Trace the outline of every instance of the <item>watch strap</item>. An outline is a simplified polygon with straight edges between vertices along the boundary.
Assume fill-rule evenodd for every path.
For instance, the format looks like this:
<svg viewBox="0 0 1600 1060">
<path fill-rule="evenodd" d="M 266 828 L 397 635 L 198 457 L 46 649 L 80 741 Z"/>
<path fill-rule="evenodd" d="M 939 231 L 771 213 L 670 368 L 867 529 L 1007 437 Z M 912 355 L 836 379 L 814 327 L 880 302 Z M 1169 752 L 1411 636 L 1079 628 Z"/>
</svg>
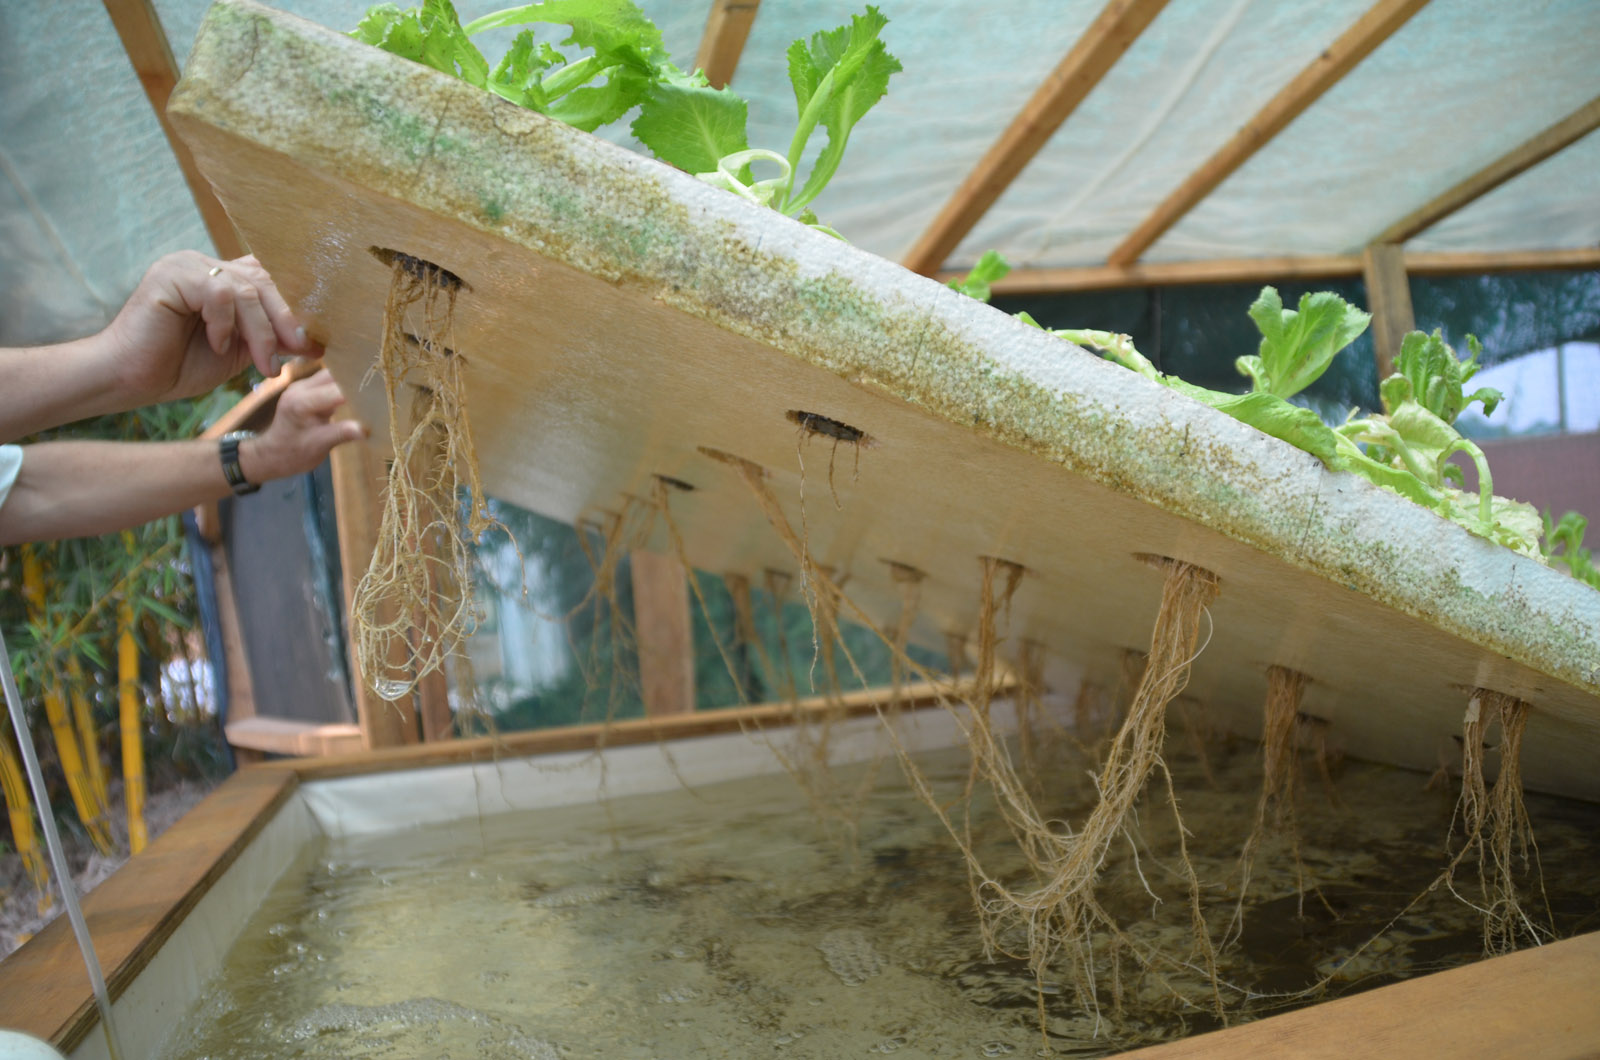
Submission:
<svg viewBox="0 0 1600 1060">
<path fill-rule="evenodd" d="M 254 432 L 240 431 L 227 433 L 219 441 L 219 454 L 225 478 L 234 496 L 242 496 L 254 493 L 260 489 L 260 484 L 248 482 L 239 460 L 239 446 L 242 441 L 255 437 Z"/>
</svg>

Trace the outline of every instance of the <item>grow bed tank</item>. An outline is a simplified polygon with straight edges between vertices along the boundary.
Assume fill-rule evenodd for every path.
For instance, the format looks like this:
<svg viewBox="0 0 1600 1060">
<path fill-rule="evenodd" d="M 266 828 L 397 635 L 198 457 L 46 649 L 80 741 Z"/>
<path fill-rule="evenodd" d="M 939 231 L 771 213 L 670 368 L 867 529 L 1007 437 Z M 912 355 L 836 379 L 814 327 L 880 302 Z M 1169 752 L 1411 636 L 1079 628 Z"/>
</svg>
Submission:
<svg viewBox="0 0 1600 1060">
<path fill-rule="evenodd" d="M 1227 730 L 1257 735 L 1268 666 L 1286 667 L 1310 677 L 1302 707 L 1346 754 L 1430 772 L 1454 759 L 1469 689 L 1487 687 L 1531 703 L 1522 761 L 1527 787 L 1590 800 L 1600 798 L 1600 594 L 1356 477 L 929 280 L 670 169 L 348 37 L 240 0 L 225 0 L 206 17 L 170 115 L 247 242 L 280 284 L 381 443 L 387 412 L 377 381 L 368 382 L 396 253 L 434 264 L 459 278 L 454 331 L 487 492 L 569 523 L 620 510 L 663 475 L 694 488 L 673 493 L 672 510 L 691 564 L 720 574 L 794 570 L 794 558 L 723 456 L 759 465 L 793 525 L 804 525 L 817 563 L 849 576 L 849 596 L 885 620 L 899 607 L 893 563 L 923 572 L 920 639 L 975 631 L 985 556 L 1026 569 L 1008 614 L 1010 637 L 1038 642 L 1055 661 L 1056 682 L 1115 683 L 1127 651 L 1146 647 L 1161 585 L 1144 557 L 1173 557 L 1216 573 L 1222 586 L 1187 691 Z M 1282 1042 L 1358 1023 L 1391 1037 L 1422 1007 L 1475 1014 L 1423 1030 L 1472 1035 L 1436 1051 L 1482 1046 L 1486 1009 L 1505 1013 L 1507 1036 L 1552 1026 L 1594 1046 L 1593 1006 L 1565 986 L 1594 980 L 1598 943 L 1590 936 L 1397 987 L 1380 1009 L 1319 1008 L 1224 1034 L 1283 1034 Z M 256 772 L 229 787 L 264 806 L 285 798 Z M 166 932 L 184 906 L 151 902 Z M 137 882 L 124 914 L 137 921 Z"/>
</svg>

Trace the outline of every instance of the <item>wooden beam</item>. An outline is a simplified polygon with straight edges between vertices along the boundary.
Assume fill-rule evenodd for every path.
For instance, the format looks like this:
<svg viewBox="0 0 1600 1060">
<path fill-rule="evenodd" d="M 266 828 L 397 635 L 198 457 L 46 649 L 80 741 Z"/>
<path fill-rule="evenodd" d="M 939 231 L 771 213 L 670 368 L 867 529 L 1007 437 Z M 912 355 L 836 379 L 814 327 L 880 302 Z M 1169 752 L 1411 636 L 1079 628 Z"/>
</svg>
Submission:
<svg viewBox="0 0 1600 1060">
<path fill-rule="evenodd" d="M 1600 97 L 1596 97 L 1563 120 L 1541 132 L 1392 225 L 1376 238 L 1376 243 L 1403 243 L 1490 191 L 1548 158 L 1600 127 Z"/>
<path fill-rule="evenodd" d="M 360 726 L 341 723 L 326 724 L 292 719 L 258 716 L 252 718 L 228 722 L 224 728 L 228 743 L 235 748 L 288 756 L 321 756 L 359 751 L 364 747 L 364 736 Z"/>
<path fill-rule="evenodd" d="M 1390 376 L 1404 336 L 1416 328 L 1403 254 L 1398 244 L 1374 244 L 1365 249 L 1363 276 L 1367 291 L 1379 381 Z"/>
<path fill-rule="evenodd" d="M 1509 1060 L 1563 1060 L 1600 1055 L 1600 1005 L 1595 1004 L 1595 984 L 1600 982 L 1600 931 L 1412 979 L 1223 1030 L 1122 1054 L 1123 1060 L 1228 1060 L 1239 1057 L 1274 1057 L 1301 1060 L 1343 1060 L 1356 1056 L 1444 1058 L 1470 1056 L 1505 1058 Z"/>
<path fill-rule="evenodd" d="M 219 257 L 226 259 L 237 258 L 245 253 L 244 245 L 208 182 L 200 175 L 189 149 L 174 133 L 166 114 L 168 100 L 180 74 L 168 40 L 151 0 L 104 0 L 104 4 L 173 152 Z"/>
<path fill-rule="evenodd" d="M 381 518 L 381 493 L 385 469 L 368 441 L 353 441 L 336 447 L 330 455 L 347 629 L 353 628 L 349 618 L 356 587 L 368 568 L 376 546 Z M 416 740 L 417 721 L 409 702 L 389 703 L 370 689 L 361 671 L 355 647 L 354 635 L 348 636 L 349 664 L 359 722 L 367 748 L 398 746 Z"/>
<path fill-rule="evenodd" d="M 1127 266 L 1138 260 L 1155 241 L 1422 8 L 1428 0 L 1380 0 L 1287 85 L 1210 158 L 1165 199 L 1109 256 L 1108 265 Z"/>
<path fill-rule="evenodd" d="M 811 723 L 825 715 L 836 719 L 871 715 L 890 702 L 892 689 L 880 687 L 839 694 L 748 706 L 509 733 L 493 736 L 345 754 L 319 759 L 294 759 L 266 763 L 259 769 L 292 771 L 304 781 L 478 762 L 496 762 L 511 757 L 583 751 Z M 968 679 L 935 683 L 916 682 L 902 686 L 899 704 L 904 709 L 923 709 L 963 702 L 972 696 L 975 681 Z M 1012 674 L 1000 674 L 995 696 L 1008 695 L 1017 688 Z"/>
<path fill-rule="evenodd" d="M 1111 0 L 950 198 L 904 259 L 904 267 L 927 276 L 937 270 L 1062 124 L 1161 11 L 1168 0 Z"/>
<path fill-rule="evenodd" d="M 760 0 L 714 0 L 696 59 L 696 67 L 704 72 L 712 86 L 721 89 L 731 82 L 758 9 Z"/>
<path fill-rule="evenodd" d="M 635 636 L 642 696 L 647 716 L 656 717 L 692 712 L 695 708 L 694 652 L 686 568 L 675 555 L 637 550 L 630 554 Z"/>
<path fill-rule="evenodd" d="M 235 773 L 174 825 L 82 899 L 82 907 L 112 998 L 119 997 L 228 867 L 232 865 L 297 787 L 298 779 L 292 772 L 249 769 Z M 52 1043 L 59 1050 L 69 1054 L 99 1022 L 83 963 L 66 917 L 58 917 L 23 946 L 0 962 L 0 1024 Z"/>
<path fill-rule="evenodd" d="M 1233 259 L 1051 269 L 1017 269 L 992 287 L 996 295 L 1065 293 L 1147 286 L 1236 283 L 1264 283 L 1358 277 L 1365 271 L 1362 254 Z M 1600 247 L 1540 251 L 1496 252 L 1412 252 L 1404 255 L 1406 271 L 1412 275 L 1478 274 L 1536 270 L 1600 270 Z M 949 270 L 934 275 L 944 282 L 965 275 L 964 271 Z"/>
</svg>

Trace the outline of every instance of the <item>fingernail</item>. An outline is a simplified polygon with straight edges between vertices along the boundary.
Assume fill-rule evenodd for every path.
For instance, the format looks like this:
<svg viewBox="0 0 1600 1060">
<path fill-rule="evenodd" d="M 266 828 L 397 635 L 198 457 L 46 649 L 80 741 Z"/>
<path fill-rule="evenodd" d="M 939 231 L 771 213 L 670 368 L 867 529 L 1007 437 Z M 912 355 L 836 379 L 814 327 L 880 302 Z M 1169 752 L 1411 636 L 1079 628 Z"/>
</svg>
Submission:
<svg viewBox="0 0 1600 1060">
<path fill-rule="evenodd" d="M 301 326 L 296 328 L 294 335 L 295 339 L 295 344 L 297 348 L 305 348 L 307 341 L 307 336 L 304 327 Z"/>
</svg>

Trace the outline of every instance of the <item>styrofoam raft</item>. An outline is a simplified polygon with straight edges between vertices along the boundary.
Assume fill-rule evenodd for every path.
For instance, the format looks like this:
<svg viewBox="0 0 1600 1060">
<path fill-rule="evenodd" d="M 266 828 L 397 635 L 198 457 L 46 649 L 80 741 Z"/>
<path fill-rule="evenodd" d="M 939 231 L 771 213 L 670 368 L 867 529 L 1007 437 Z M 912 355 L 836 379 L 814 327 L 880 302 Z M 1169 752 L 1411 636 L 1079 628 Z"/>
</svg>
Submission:
<svg viewBox="0 0 1600 1060">
<path fill-rule="evenodd" d="M 1226 727 L 1256 732 L 1269 664 L 1292 666 L 1313 678 L 1303 709 L 1329 721 L 1334 742 L 1348 752 L 1430 771 L 1454 757 L 1468 687 L 1490 685 L 1533 702 L 1523 759 L 1530 787 L 1600 798 L 1600 594 L 1247 426 L 884 260 L 436 72 L 243 0 L 225 0 L 206 19 L 171 114 L 239 228 L 319 339 L 356 406 L 380 432 L 387 419 L 380 388 L 368 378 L 390 274 L 372 250 L 397 250 L 436 262 L 464 279 L 454 337 L 467 366 L 468 401 L 488 491 L 568 522 L 617 512 L 666 474 L 697 487 L 671 502 L 693 564 L 717 572 L 796 568 L 739 478 L 707 449 L 757 462 L 820 562 L 849 577 L 848 593 L 882 621 L 900 606 L 886 559 L 924 570 L 920 638 L 974 632 L 982 556 L 999 556 L 1028 568 L 1006 627 L 1112 683 L 1125 651 L 1147 646 L 1161 580 L 1137 555 L 1172 555 L 1218 572 L 1223 583 L 1189 689 Z M 867 432 L 859 451 L 798 433 L 792 412 L 822 414 Z"/>
</svg>

